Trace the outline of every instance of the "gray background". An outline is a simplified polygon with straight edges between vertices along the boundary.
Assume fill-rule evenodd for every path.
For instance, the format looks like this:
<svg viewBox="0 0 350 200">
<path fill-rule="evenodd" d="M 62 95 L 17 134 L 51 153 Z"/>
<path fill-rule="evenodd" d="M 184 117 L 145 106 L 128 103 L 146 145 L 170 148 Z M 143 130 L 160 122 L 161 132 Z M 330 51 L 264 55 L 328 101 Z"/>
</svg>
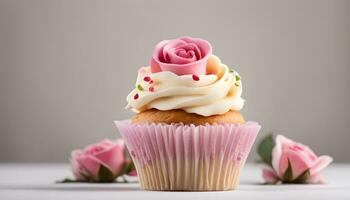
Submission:
<svg viewBox="0 0 350 200">
<path fill-rule="evenodd" d="M 212 1 L 208 2 L 180 0 L 172 1 L 44 1 L 15 1 L 0 0 L 0 162 L 16 161 L 21 162 L 57 162 L 66 161 L 71 150 L 100 140 L 106 137 L 114 138 L 120 136 L 111 122 L 116 119 L 124 119 L 132 116 L 132 111 L 124 110 L 126 94 L 133 88 L 137 69 L 147 64 L 155 44 L 161 40 L 186 35 L 205 38 L 212 43 L 215 55 L 219 55 L 223 62 L 233 67 L 242 75 L 244 88 L 243 97 L 247 100 L 243 112 L 247 119 L 259 121 L 263 127 L 259 139 L 269 131 L 283 134 L 309 145 L 319 154 L 330 154 L 339 162 L 349 162 L 350 116 L 350 1 L 309 1 Z"/>
</svg>

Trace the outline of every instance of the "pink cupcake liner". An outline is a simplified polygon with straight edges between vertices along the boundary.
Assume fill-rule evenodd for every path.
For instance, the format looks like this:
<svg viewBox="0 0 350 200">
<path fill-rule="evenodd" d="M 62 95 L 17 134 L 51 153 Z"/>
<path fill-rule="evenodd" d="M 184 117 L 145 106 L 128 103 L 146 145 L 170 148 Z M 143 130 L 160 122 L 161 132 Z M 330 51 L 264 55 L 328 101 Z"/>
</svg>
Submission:
<svg viewBox="0 0 350 200">
<path fill-rule="evenodd" d="M 235 188 L 238 183 L 239 176 L 241 168 L 244 164 L 261 126 L 255 122 L 247 122 L 243 124 L 231 124 L 201 125 L 197 126 L 193 125 L 186 125 L 179 123 L 173 124 L 153 123 L 137 124 L 127 120 L 123 121 L 114 121 L 119 130 L 125 142 L 133 160 L 143 189 L 152 190 L 190 190 L 195 191 L 199 190 L 203 191 L 216 190 L 231 190 Z"/>
</svg>

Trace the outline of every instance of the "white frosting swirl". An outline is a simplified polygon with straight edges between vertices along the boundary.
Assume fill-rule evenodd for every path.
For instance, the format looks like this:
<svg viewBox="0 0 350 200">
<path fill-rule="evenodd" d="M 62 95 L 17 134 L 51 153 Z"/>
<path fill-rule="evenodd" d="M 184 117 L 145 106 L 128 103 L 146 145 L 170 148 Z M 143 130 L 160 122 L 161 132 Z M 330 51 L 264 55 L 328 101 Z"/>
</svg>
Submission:
<svg viewBox="0 0 350 200">
<path fill-rule="evenodd" d="M 230 110 L 239 110 L 244 106 L 244 101 L 241 97 L 242 89 L 242 85 L 239 74 L 235 71 L 230 72 L 230 71 L 226 65 L 222 65 L 222 71 L 221 75 L 209 74 L 211 75 L 198 75 L 199 79 L 197 81 L 190 75 L 185 75 L 179 76 L 171 72 L 165 71 L 151 74 L 149 67 L 144 67 L 139 71 L 135 89 L 127 96 L 128 107 L 130 107 L 137 112 L 154 108 L 160 110 L 166 110 L 181 109 L 189 113 L 193 113 L 204 116 L 208 116 L 227 113 Z M 144 80 L 144 76 L 148 76 L 154 81 L 150 82 Z M 148 89 L 152 86 L 154 90 L 153 92 Z"/>
</svg>

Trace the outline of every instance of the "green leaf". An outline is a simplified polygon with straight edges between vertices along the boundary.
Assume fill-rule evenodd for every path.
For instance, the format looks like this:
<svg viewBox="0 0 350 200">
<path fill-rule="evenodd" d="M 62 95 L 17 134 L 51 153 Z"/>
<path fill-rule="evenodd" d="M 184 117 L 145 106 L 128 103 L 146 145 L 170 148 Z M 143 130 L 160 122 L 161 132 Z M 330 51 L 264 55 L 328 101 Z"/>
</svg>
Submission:
<svg viewBox="0 0 350 200">
<path fill-rule="evenodd" d="M 241 77 L 237 75 L 235 77 L 236 81 L 242 80 L 241 79 Z"/>
<path fill-rule="evenodd" d="M 229 69 L 230 74 L 231 73 L 234 73 L 234 70 L 233 69 Z"/>
<path fill-rule="evenodd" d="M 58 183 L 71 183 L 82 182 L 84 181 L 77 181 L 69 178 L 65 178 L 65 179 L 57 181 L 55 182 Z"/>
<path fill-rule="evenodd" d="M 144 90 L 142 86 L 139 84 L 138 83 L 137 88 L 139 91 L 143 91 Z"/>
<path fill-rule="evenodd" d="M 293 173 L 291 164 L 289 158 L 288 161 L 288 166 L 285 173 L 284 172 L 283 179 L 283 183 L 292 183 L 293 181 Z"/>
<path fill-rule="evenodd" d="M 93 182 L 93 178 L 87 175 L 84 174 L 80 174 L 83 176 L 84 180 L 86 180 L 88 182 Z"/>
<path fill-rule="evenodd" d="M 258 154 L 263 162 L 271 166 L 272 166 L 272 152 L 274 145 L 275 147 L 275 143 L 274 139 L 273 134 L 268 134 L 258 145 L 258 149 L 257 147 Z"/>
<path fill-rule="evenodd" d="M 135 167 L 129 152 L 127 149 L 124 152 L 124 156 L 127 161 L 127 163 L 124 169 L 123 173 L 126 174 L 130 173 L 131 171 L 135 170 Z"/>
<path fill-rule="evenodd" d="M 99 174 L 99 180 L 97 181 L 102 182 L 112 182 L 114 181 L 116 177 L 113 174 L 109 169 L 102 165 L 100 165 L 99 171 L 98 176 Z"/>
<path fill-rule="evenodd" d="M 309 169 L 307 169 L 297 177 L 294 181 L 294 182 L 299 183 L 306 183 L 306 180 L 310 177 L 310 173 Z"/>
<path fill-rule="evenodd" d="M 85 180 L 76 180 L 68 178 L 64 178 L 66 179 L 56 181 L 56 183 L 80 183 L 91 182 L 91 181 L 87 179 Z"/>
<path fill-rule="evenodd" d="M 133 162 L 131 161 L 127 166 L 126 164 L 125 173 L 127 174 L 136 169 L 135 168 L 135 167 Z"/>
</svg>

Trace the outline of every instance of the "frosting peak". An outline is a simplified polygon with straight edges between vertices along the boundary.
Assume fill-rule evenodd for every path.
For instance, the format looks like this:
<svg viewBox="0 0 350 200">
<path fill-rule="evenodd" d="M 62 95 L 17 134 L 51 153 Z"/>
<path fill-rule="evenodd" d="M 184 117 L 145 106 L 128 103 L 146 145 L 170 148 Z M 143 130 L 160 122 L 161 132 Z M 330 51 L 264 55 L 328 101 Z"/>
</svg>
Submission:
<svg viewBox="0 0 350 200">
<path fill-rule="evenodd" d="M 179 76 L 171 72 L 166 71 L 155 73 L 151 73 L 150 67 L 144 67 L 139 70 L 138 77 L 136 83 L 136 88 L 127 96 L 128 106 L 138 112 L 154 108 L 160 110 L 166 110 L 181 109 L 189 113 L 195 113 L 204 116 L 209 116 L 219 114 L 223 114 L 231 110 L 239 110 L 243 107 L 244 101 L 241 97 L 242 89 L 242 85 L 239 74 L 234 71 L 230 71 L 226 65 L 221 65 L 221 69 L 219 74 L 198 75 L 185 75 Z"/>
</svg>

